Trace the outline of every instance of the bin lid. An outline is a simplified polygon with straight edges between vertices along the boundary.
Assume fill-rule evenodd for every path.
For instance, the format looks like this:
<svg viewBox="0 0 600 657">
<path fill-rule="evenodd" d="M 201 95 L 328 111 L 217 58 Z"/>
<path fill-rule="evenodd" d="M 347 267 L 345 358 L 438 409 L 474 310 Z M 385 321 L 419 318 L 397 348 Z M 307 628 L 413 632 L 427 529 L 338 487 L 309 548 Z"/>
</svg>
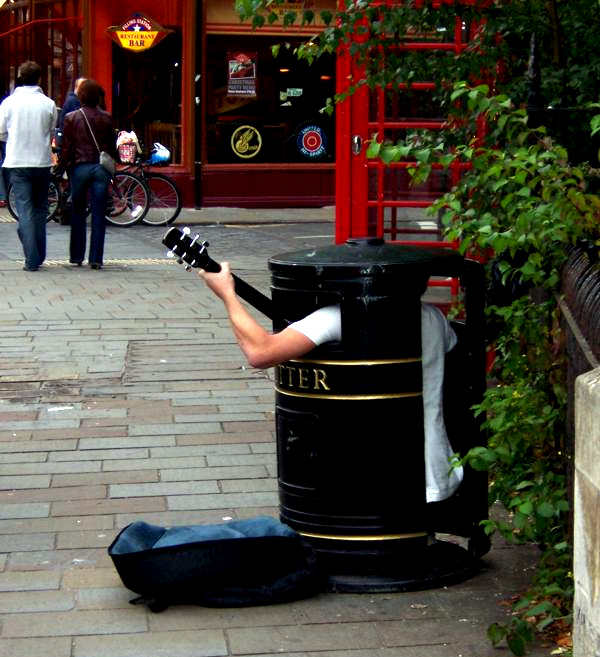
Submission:
<svg viewBox="0 0 600 657">
<path fill-rule="evenodd" d="M 449 276 L 460 276 L 465 259 L 458 252 L 448 247 L 424 247 L 390 243 L 378 238 L 352 238 L 344 244 L 284 253 L 273 256 L 269 259 L 269 267 L 275 276 L 279 274 L 301 278 L 325 275 L 329 277 L 365 276 L 382 275 L 393 273 L 397 275 L 416 275 L 428 277 L 432 275 Z"/>
</svg>

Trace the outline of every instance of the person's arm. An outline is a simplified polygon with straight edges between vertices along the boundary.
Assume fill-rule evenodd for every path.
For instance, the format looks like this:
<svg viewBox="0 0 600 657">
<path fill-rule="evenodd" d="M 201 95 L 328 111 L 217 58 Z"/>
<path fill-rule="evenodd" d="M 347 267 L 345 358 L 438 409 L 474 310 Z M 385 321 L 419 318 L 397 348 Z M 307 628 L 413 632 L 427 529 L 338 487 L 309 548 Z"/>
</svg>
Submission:
<svg viewBox="0 0 600 657">
<path fill-rule="evenodd" d="M 289 326 L 280 332 L 273 334 L 264 329 L 245 308 L 236 293 L 234 283 L 229 264 L 225 261 L 221 266 L 221 271 L 217 273 L 210 273 L 199 269 L 199 275 L 210 289 L 223 301 L 236 339 L 249 364 L 253 367 L 264 369 L 308 353 L 316 346 L 309 338 Z"/>
</svg>

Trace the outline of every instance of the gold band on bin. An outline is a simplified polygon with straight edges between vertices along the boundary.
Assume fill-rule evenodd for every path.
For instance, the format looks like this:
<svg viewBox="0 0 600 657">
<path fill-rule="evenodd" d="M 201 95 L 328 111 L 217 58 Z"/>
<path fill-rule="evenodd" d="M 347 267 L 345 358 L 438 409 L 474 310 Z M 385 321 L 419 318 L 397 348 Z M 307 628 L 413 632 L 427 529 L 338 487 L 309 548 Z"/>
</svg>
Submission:
<svg viewBox="0 0 600 657">
<path fill-rule="evenodd" d="M 274 387 L 278 393 L 292 397 L 314 399 L 360 401 L 383 400 L 422 397 L 422 390 L 403 390 L 394 385 L 380 386 L 360 386 L 353 391 L 351 386 L 340 385 L 340 381 L 348 381 L 346 375 L 349 371 L 365 368 L 361 371 L 372 374 L 382 367 L 389 372 L 388 367 L 403 366 L 417 366 L 422 361 L 421 356 L 397 359 L 349 360 L 332 360 L 292 359 L 276 366 Z M 332 375 L 336 370 L 345 374 Z"/>
<path fill-rule="evenodd" d="M 295 397 L 320 399 L 333 400 L 353 400 L 362 401 L 386 399 L 395 399 L 422 396 L 422 391 L 418 392 L 402 393 L 375 394 L 369 395 L 357 395 L 351 394 L 341 395 L 319 394 L 293 392 L 283 389 L 276 385 L 275 389 L 279 394 Z"/>
<path fill-rule="evenodd" d="M 314 360 L 298 358 L 296 359 L 290 359 L 289 362 L 293 362 L 310 364 L 323 365 L 348 366 L 374 366 L 379 365 L 402 364 L 421 362 L 423 358 L 419 357 L 410 357 L 412 358 L 390 359 L 358 360 Z"/>
<path fill-rule="evenodd" d="M 298 531 L 298 533 L 309 538 L 323 539 L 328 540 L 355 541 L 376 541 L 391 540 L 406 539 L 426 537 L 428 533 L 424 532 L 418 532 L 402 534 L 374 535 L 349 536 L 345 535 L 329 535 Z"/>
</svg>

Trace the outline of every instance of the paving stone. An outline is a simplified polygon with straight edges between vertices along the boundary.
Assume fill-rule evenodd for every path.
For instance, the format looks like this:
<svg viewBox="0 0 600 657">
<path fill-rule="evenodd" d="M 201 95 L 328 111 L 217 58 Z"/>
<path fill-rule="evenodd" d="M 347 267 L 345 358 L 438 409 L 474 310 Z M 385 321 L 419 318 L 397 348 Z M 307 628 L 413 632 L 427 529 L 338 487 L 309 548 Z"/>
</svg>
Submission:
<svg viewBox="0 0 600 657">
<path fill-rule="evenodd" d="M 121 581 L 114 567 L 108 568 L 80 568 L 68 569 L 63 575 L 62 580 L 62 587 L 67 590 L 75 590 L 101 588 L 99 589 L 107 588 L 111 589 L 121 586 Z"/>
<path fill-rule="evenodd" d="M 76 448 L 76 440 L 49 440 L 45 441 L 33 440 L 21 441 L 12 443 L 0 442 L 0 452 L 29 452 L 31 451 L 42 452 L 64 450 L 72 450 Z M 33 426 L 38 430 L 43 429 L 39 425 L 35 424 Z M 54 427 L 63 423 L 55 423 Z M 69 426 L 67 421 L 63 426 Z M 74 426 L 72 422 L 70 426 Z"/>
<path fill-rule="evenodd" d="M 0 474 L 7 476 L 12 475 L 42 474 L 47 473 L 53 474 L 64 473 L 76 473 L 99 472 L 102 466 L 101 461 L 90 461 L 62 462 L 52 461 L 54 462 L 12 463 L 0 465 Z"/>
<path fill-rule="evenodd" d="M 229 444 L 238 443 L 272 442 L 274 437 L 272 432 L 253 432 L 245 434 L 237 432 L 235 433 L 226 433 L 214 434 L 177 436 L 176 441 L 178 445 L 184 446 L 189 445 L 212 444 L 216 442 L 222 441 Z"/>
<path fill-rule="evenodd" d="M 102 547 L 107 548 L 114 538 L 114 534 L 112 527 L 104 530 L 72 531 L 58 534 L 56 538 L 56 548 L 60 550 L 63 549 L 86 548 L 95 548 Z"/>
<path fill-rule="evenodd" d="M 138 424 L 131 424 L 129 427 L 129 434 L 133 436 L 158 435 L 170 435 L 208 433 L 215 433 L 221 427 L 218 421 L 193 423 Z M 1 450 L 2 444 L 0 445 Z"/>
<path fill-rule="evenodd" d="M 77 474 L 57 474 L 52 477 L 52 484 L 58 487 L 79 486 L 87 483 L 91 486 L 103 484 L 135 483 L 154 482 L 159 480 L 158 471 L 154 470 L 144 470 L 142 471 L 123 471 Z"/>
<path fill-rule="evenodd" d="M 146 497 L 144 498 L 111 499 L 85 500 L 79 500 L 72 502 L 54 502 L 51 506 L 51 516 L 77 516 L 111 514 L 127 512 L 136 512 L 157 511 L 166 509 L 166 500 L 161 497 Z"/>
<path fill-rule="evenodd" d="M 82 567 L 88 568 L 97 567 L 107 567 L 112 564 L 105 549 L 78 548 L 71 550 L 66 549 L 62 550 L 15 552 L 11 553 L 5 570 L 20 572 L 38 570 L 64 570 L 69 568 Z"/>
<path fill-rule="evenodd" d="M 378 648 L 379 640 L 376 627 L 369 623 L 334 623 L 328 624 L 294 625 L 270 627 L 268 633 L 262 628 L 231 628 L 226 631 L 232 655 L 265 654 L 284 654 L 289 651 L 297 651 L 300 645 L 305 652 L 328 650 Z"/>
<path fill-rule="evenodd" d="M 278 503 L 278 498 L 277 493 L 249 492 L 247 493 L 230 493 L 198 495 L 176 496 L 170 496 L 168 499 L 168 507 L 172 510 L 201 509 L 235 508 L 264 506 L 275 505 Z"/>
<path fill-rule="evenodd" d="M 267 469 L 263 466 L 225 466 L 223 467 L 187 468 L 173 469 L 164 469 L 160 471 L 161 481 L 165 482 L 170 481 L 184 481 L 219 480 L 240 479 L 261 478 L 267 476 Z"/>
<path fill-rule="evenodd" d="M 84 461 L 102 461 L 114 459 L 138 459 L 147 457 L 148 454 L 147 449 L 141 447 L 134 449 L 78 450 L 72 451 L 57 452 L 49 455 L 49 461 L 77 462 Z"/>
<path fill-rule="evenodd" d="M 242 480 L 225 480 L 220 482 L 220 486 L 223 493 L 252 492 L 278 492 L 278 483 L 276 479 L 272 478 L 262 478 L 264 479 Z"/>
<path fill-rule="evenodd" d="M 101 438 L 83 438 L 79 440 L 78 450 L 96 450 L 101 449 L 105 450 L 118 449 L 130 449 L 138 447 L 142 447 L 146 448 L 153 447 L 166 447 L 175 445 L 175 438 L 170 436 L 140 436 L 136 437 L 126 436 L 118 438 L 107 437 Z"/>
<path fill-rule="evenodd" d="M 55 545 L 55 538 L 53 534 L 20 534 L 16 535 L 8 534 L 0 535 L 0 552 L 8 553 L 13 552 L 48 550 L 53 549 Z"/>
<path fill-rule="evenodd" d="M 129 601 L 138 596 L 123 586 L 120 586 L 111 588 L 107 587 L 90 589 L 77 589 L 76 608 L 80 610 L 124 609 L 129 609 L 131 605 Z"/>
<path fill-rule="evenodd" d="M 2 656 L 7 657 L 71 657 L 71 641 L 69 637 L 53 638 L 44 637 L 39 639 L 11 639 L 1 638 L 1 642 Z"/>
<path fill-rule="evenodd" d="M 165 482 L 142 484 L 116 484 L 110 486 L 110 495 L 111 499 L 122 498 L 149 496 L 168 496 L 194 494 L 219 493 L 219 487 L 215 481 L 186 481 L 184 482 Z"/>
<path fill-rule="evenodd" d="M 145 632 L 147 627 L 146 615 L 143 609 L 131 609 L 127 615 L 118 610 L 82 611 L 61 612 L 27 613 L 6 616 L 3 622 L 2 631 L 2 637 L 54 637 L 58 636 L 107 635 Z"/>
<path fill-rule="evenodd" d="M 4 572 L 0 574 L 0 591 L 16 591 L 20 592 L 27 591 L 38 591 L 59 589 L 60 584 L 61 574 L 54 572 Z"/>
<path fill-rule="evenodd" d="M 106 486 L 80 486 L 76 487 L 61 488 L 57 487 L 47 488 L 38 488 L 34 487 L 28 490 L 19 490 L 18 493 L 10 492 L 0 492 L 0 504 L 4 503 L 20 502 L 42 502 L 62 500 L 89 499 L 103 498 L 106 497 L 107 490 Z"/>
<path fill-rule="evenodd" d="M 48 487 L 50 484 L 50 476 L 46 475 L 31 476 L 27 476 L 0 476 L 0 490 L 4 491 L 17 489 L 40 488 Z M 0 502 L 2 499 L 2 494 L 0 494 Z"/>
<path fill-rule="evenodd" d="M 180 458 L 164 458 L 120 460 L 109 461 L 103 464 L 103 468 L 106 472 L 113 471 L 125 470 L 129 471 L 150 469 L 150 470 L 170 468 L 197 467 L 206 467 L 207 461 L 205 457 L 191 458 L 185 456 Z"/>
<path fill-rule="evenodd" d="M 206 630 L 192 632 L 164 633 L 156 632 L 144 635 L 124 635 L 98 638 L 93 636 L 89 637 L 79 637 L 75 639 L 73 649 L 73 657 L 140 657 L 224 657 L 230 654 L 228 650 L 223 632 L 219 630 Z"/>
<path fill-rule="evenodd" d="M 53 612 L 66 611 L 74 608 L 75 604 L 73 595 L 62 591 L 41 591 L 20 592 L 4 592 L 0 593 L 0 613 L 5 614 L 36 612 Z"/>
<path fill-rule="evenodd" d="M 113 517 L 108 515 L 100 515 L 96 516 L 70 517 L 48 518 L 21 518 L 0 521 L 0 534 L 21 533 L 27 532 L 46 533 L 52 533 L 70 531 L 80 531 L 111 528 L 114 524 Z"/>
<path fill-rule="evenodd" d="M 217 455 L 238 454 L 249 454 L 250 450 L 249 446 L 245 444 L 224 444 L 214 444 L 195 446 L 178 446 L 166 448 L 152 448 L 150 453 L 153 458 L 177 458 L 189 456 L 194 457 L 217 454 Z"/>
<path fill-rule="evenodd" d="M 50 504 L 24 504 L 14 503 L 16 504 L 5 505 L 0 508 L 0 520 L 4 519 L 19 518 L 25 518 L 48 517 L 50 509 Z"/>
</svg>

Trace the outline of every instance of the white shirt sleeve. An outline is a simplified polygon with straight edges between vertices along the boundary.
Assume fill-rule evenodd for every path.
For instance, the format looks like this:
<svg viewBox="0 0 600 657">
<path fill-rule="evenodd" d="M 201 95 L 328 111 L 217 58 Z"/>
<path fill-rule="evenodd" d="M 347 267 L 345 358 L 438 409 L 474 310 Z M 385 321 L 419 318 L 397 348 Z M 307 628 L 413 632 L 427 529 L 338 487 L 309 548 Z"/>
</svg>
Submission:
<svg viewBox="0 0 600 657">
<path fill-rule="evenodd" d="M 341 340 L 341 313 L 339 304 L 336 304 L 318 309 L 306 317 L 296 322 L 292 323 L 289 327 L 303 334 L 317 346 L 327 342 Z"/>
</svg>

